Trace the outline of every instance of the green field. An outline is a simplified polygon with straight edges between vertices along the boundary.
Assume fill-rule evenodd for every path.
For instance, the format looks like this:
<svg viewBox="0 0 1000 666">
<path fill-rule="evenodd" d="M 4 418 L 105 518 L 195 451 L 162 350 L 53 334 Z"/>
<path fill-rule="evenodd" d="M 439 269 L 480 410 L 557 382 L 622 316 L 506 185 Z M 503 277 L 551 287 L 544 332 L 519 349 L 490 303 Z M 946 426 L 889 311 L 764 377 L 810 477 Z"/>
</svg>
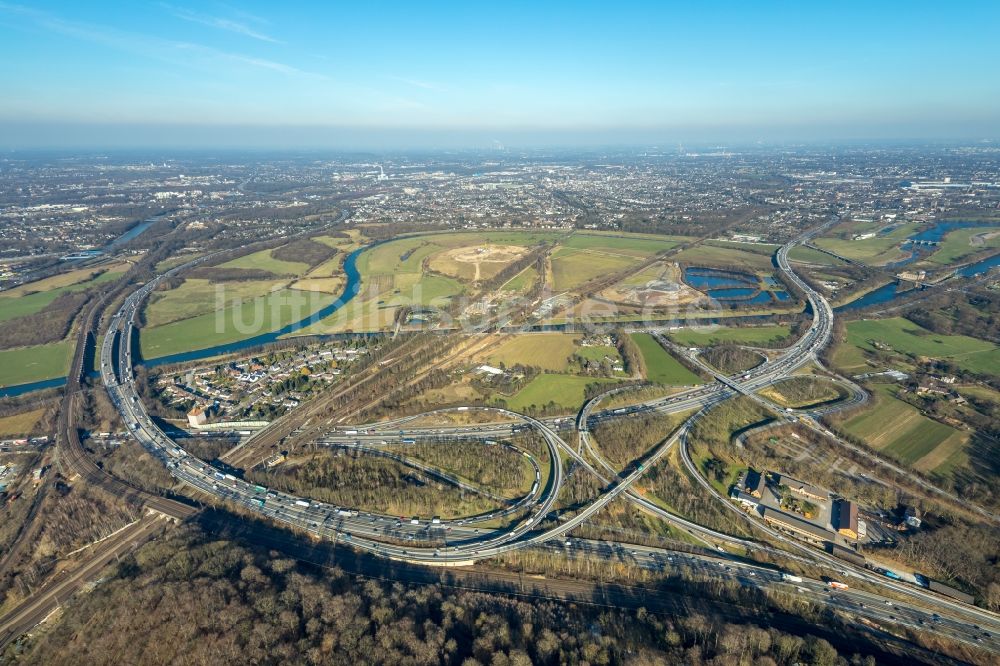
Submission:
<svg viewBox="0 0 1000 666">
<path fill-rule="evenodd" d="M 309 269 L 309 264 L 302 262 L 291 262 L 274 259 L 271 255 L 272 250 L 267 249 L 242 256 L 222 264 L 219 267 L 227 268 L 254 269 L 268 271 L 280 275 L 291 275 L 296 276 L 305 274 Z"/>
<path fill-rule="evenodd" d="M 880 265 L 903 258 L 909 254 L 899 248 L 900 243 L 915 232 L 918 226 L 914 223 L 900 225 L 887 234 L 864 240 L 855 240 L 830 237 L 815 239 L 815 245 L 844 257 L 872 265 Z M 852 233 L 858 233 L 857 229 Z"/>
<path fill-rule="evenodd" d="M 234 306 L 163 325 L 143 328 L 140 336 L 142 355 L 147 359 L 234 342 L 272 331 L 304 318 L 334 300 L 332 295 L 284 289 L 247 302 L 239 306 Z"/>
<path fill-rule="evenodd" d="M 507 399 L 507 404 L 510 409 L 520 411 L 533 405 L 538 409 L 551 403 L 572 410 L 580 408 L 585 400 L 585 390 L 587 385 L 595 383 L 610 384 L 617 380 L 559 374 L 542 374 L 537 376 L 511 398 Z"/>
<path fill-rule="evenodd" d="M 45 408 L 37 409 L 10 415 L 5 417 L 0 417 L 0 437 L 24 436 L 33 434 L 34 427 L 44 414 L 46 410 Z"/>
<path fill-rule="evenodd" d="M 605 251 L 617 254 L 630 254 L 637 257 L 647 257 L 662 251 L 668 250 L 678 245 L 677 240 L 656 238 L 648 236 L 641 237 L 601 235 L 576 233 L 560 243 L 564 247 L 575 249 L 589 249 Z"/>
<path fill-rule="evenodd" d="M 508 292 L 519 292 L 527 290 L 530 286 L 534 284 L 538 277 L 538 271 L 533 267 L 529 266 L 512 278 L 502 286 L 502 290 Z"/>
<path fill-rule="evenodd" d="M 767 270 L 773 268 L 770 249 L 774 246 L 733 243 L 715 244 L 704 242 L 693 247 L 683 250 L 676 255 L 676 260 L 682 263 L 697 265 L 750 268 L 756 270 Z"/>
<path fill-rule="evenodd" d="M 795 262 L 833 266 L 842 266 L 847 264 L 844 261 L 828 254 L 812 248 L 800 245 L 797 245 L 789 251 L 789 259 Z"/>
<path fill-rule="evenodd" d="M 487 357 L 487 363 L 494 365 L 504 364 L 509 367 L 518 364 L 539 367 L 548 370 L 561 372 L 569 370 L 571 356 L 580 350 L 575 343 L 575 336 L 563 333 L 526 333 L 511 338 L 500 345 Z"/>
<path fill-rule="evenodd" d="M 903 317 L 850 322 L 847 327 L 848 332 L 847 339 L 850 344 L 867 351 L 876 351 L 873 341 L 889 344 L 893 350 L 906 354 L 949 360 L 966 370 L 979 373 L 996 375 L 1000 374 L 1000 348 L 989 342 L 962 335 L 941 335 L 932 333 Z"/>
<path fill-rule="evenodd" d="M 1000 229 L 996 226 L 981 227 L 958 229 L 953 230 L 946 234 L 934 252 L 928 259 L 931 263 L 942 265 L 949 265 L 957 262 L 965 256 L 988 249 L 1000 247 L 1000 234 L 995 235 L 991 238 L 983 238 L 982 244 L 973 246 L 971 242 L 972 238 L 980 234 L 997 233 Z"/>
<path fill-rule="evenodd" d="M 702 329 L 690 328 L 670 332 L 669 337 L 678 344 L 688 347 L 703 347 L 715 342 L 720 342 L 749 345 L 758 345 L 785 338 L 790 335 L 791 331 L 790 327 L 785 325 L 769 325 L 750 327 L 731 327 L 719 326 Z"/>
<path fill-rule="evenodd" d="M 452 278 L 432 274 L 424 275 L 417 273 L 405 273 L 395 275 L 393 282 L 395 286 L 393 290 L 381 293 L 384 300 L 383 305 L 392 306 L 420 305 L 429 306 L 442 306 L 445 300 L 463 292 L 463 288 L 459 281 Z"/>
<path fill-rule="evenodd" d="M 74 348 L 74 341 L 68 340 L 57 343 L 0 351 L 0 386 L 8 386 L 50 379 L 65 376 Z"/>
<path fill-rule="evenodd" d="M 73 284 L 21 295 L 16 292 L 9 294 L 0 294 L 0 321 L 5 321 L 19 317 L 34 314 L 42 310 L 57 298 L 64 293 L 80 291 L 97 284 L 114 280 L 123 275 L 125 271 L 107 271 L 94 279 L 86 280 Z"/>
<path fill-rule="evenodd" d="M 607 356 L 616 359 L 621 359 L 618 349 L 612 346 L 600 345 L 594 346 L 580 347 L 575 351 L 576 355 L 591 361 L 601 361 Z"/>
<path fill-rule="evenodd" d="M 561 248 L 552 253 L 553 290 L 562 291 L 573 289 L 595 278 L 621 271 L 641 261 L 641 257 L 606 252 L 601 250 Z"/>
<path fill-rule="evenodd" d="M 875 390 L 879 399 L 877 405 L 850 419 L 842 426 L 850 433 L 862 439 L 874 448 L 889 453 L 902 462 L 920 468 L 927 468 L 919 462 L 925 457 L 940 458 L 932 453 L 941 445 L 952 455 L 964 444 L 967 434 L 921 415 L 917 409 L 895 398 L 898 387 L 894 385 L 878 385 Z M 939 464 L 947 464 L 948 455 Z M 926 470 L 932 472 L 936 466 Z"/>
<path fill-rule="evenodd" d="M 648 380 L 662 385 L 691 385 L 701 383 L 702 379 L 690 371 L 665 350 L 651 335 L 644 333 L 633 333 L 630 337 L 636 344 L 642 354 L 646 367 Z"/>
<path fill-rule="evenodd" d="M 363 276 L 407 272 L 419 272 L 424 258 L 442 249 L 442 246 L 432 243 L 424 237 L 415 237 L 397 240 L 382 244 L 361 253 L 358 257 L 357 266 Z"/>
<path fill-rule="evenodd" d="M 174 289 L 154 292 L 145 310 L 146 326 L 154 327 L 216 311 L 220 303 L 232 306 L 232 302 L 239 299 L 246 300 L 261 297 L 273 290 L 285 287 L 284 282 L 276 282 L 271 280 L 253 281 L 238 281 L 222 283 L 213 283 L 206 279 L 188 278 L 181 285 Z"/>
</svg>

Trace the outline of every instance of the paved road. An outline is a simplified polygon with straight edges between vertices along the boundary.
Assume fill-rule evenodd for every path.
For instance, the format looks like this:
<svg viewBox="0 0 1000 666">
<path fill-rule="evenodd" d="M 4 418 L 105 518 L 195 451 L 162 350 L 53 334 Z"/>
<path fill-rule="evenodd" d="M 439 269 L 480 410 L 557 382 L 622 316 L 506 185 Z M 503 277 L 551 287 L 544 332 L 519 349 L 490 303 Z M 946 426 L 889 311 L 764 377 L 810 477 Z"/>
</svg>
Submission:
<svg viewBox="0 0 1000 666">
<path fill-rule="evenodd" d="M 631 472 L 613 475 L 603 492 L 569 519 L 552 525 L 546 521 L 563 483 L 561 463 L 552 464 L 546 486 L 523 517 L 505 530 L 496 530 L 441 547 L 420 543 L 414 536 L 414 545 L 398 545 L 398 538 L 428 527 L 401 521 L 389 526 L 379 525 L 380 517 L 256 487 L 231 475 L 227 475 L 190 456 L 153 423 L 135 392 L 131 368 L 130 331 L 140 304 L 162 278 L 157 278 L 130 295 L 112 319 L 112 330 L 120 330 L 122 342 L 117 358 L 112 357 L 113 335 L 107 335 L 102 353 L 102 377 L 110 395 L 135 438 L 166 465 L 175 477 L 202 492 L 240 504 L 247 509 L 325 539 L 348 541 L 356 548 L 394 559 L 435 564 L 465 564 L 521 548 L 537 547 L 554 540 L 560 540 L 620 496 L 632 497 L 628 491 L 647 469 L 679 443 L 683 443 L 693 422 L 713 404 L 740 393 L 751 395 L 815 359 L 816 352 L 829 342 L 833 317 L 829 304 L 791 271 L 786 257 L 794 242 L 780 248 L 776 256 L 780 268 L 805 295 L 815 316 L 809 331 L 778 358 L 741 376 L 650 403 L 592 416 L 596 419 L 613 418 L 642 408 L 674 411 L 699 410 Z M 504 409 L 477 408 L 536 431 L 544 438 L 551 461 L 561 461 L 561 454 L 570 456 L 600 476 L 575 448 L 563 441 L 552 424 Z M 852 574 L 941 606 L 955 614 L 979 617 L 982 622 L 996 623 L 995 616 L 910 589 L 899 589 L 862 569 Z M 581 422 L 586 434 L 592 419 L 585 414 Z M 837 560 L 832 564 L 845 571 L 851 567 Z M 823 556 L 808 548 L 808 556 L 822 560 Z M 809 238 L 819 230 L 804 234 L 796 243 Z M 389 528 L 398 531 L 385 540 Z M 397 427 L 403 420 L 388 422 Z"/>
</svg>

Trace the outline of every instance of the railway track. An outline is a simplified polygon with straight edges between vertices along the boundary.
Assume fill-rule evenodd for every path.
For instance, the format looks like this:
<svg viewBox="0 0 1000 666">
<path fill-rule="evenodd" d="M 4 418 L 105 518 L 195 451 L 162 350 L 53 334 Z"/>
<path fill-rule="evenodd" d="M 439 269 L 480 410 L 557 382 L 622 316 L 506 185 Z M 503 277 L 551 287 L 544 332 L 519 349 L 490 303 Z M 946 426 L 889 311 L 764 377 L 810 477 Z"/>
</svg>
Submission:
<svg viewBox="0 0 1000 666">
<path fill-rule="evenodd" d="M 58 423 L 57 451 L 60 463 L 69 478 L 75 476 L 84 482 L 116 499 L 143 506 L 177 519 L 184 519 L 196 513 L 196 508 L 143 490 L 115 477 L 98 466 L 88 454 L 81 441 L 78 429 L 73 422 L 74 404 L 83 388 L 84 366 L 88 346 L 93 338 L 93 326 L 107 299 L 114 291 L 109 291 L 100 296 L 90 307 L 82 319 L 62 401 Z"/>
</svg>

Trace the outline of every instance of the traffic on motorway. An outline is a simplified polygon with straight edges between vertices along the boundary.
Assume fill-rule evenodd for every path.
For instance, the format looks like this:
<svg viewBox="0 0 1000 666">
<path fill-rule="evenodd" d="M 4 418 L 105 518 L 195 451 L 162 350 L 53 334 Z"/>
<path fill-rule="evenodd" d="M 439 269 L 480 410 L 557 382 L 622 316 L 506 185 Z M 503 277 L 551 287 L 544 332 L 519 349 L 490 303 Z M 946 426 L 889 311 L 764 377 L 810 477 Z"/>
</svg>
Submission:
<svg viewBox="0 0 1000 666">
<path fill-rule="evenodd" d="M 756 396 L 756 391 L 788 376 L 793 371 L 811 361 L 831 337 L 833 314 L 828 303 L 793 272 L 786 257 L 791 246 L 809 239 L 816 231 L 805 234 L 777 250 L 778 266 L 806 296 L 814 315 L 810 329 L 779 357 L 736 378 L 715 376 L 720 381 L 673 396 L 623 408 L 590 414 L 600 400 L 588 401 L 577 420 L 582 443 L 608 473 L 606 477 L 557 434 L 560 427 L 572 427 L 573 419 L 543 421 L 505 409 L 476 407 L 454 409 L 491 411 L 506 422 L 502 424 L 427 430 L 435 437 L 501 436 L 517 429 L 530 429 L 542 436 L 550 461 L 548 478 L 542 480 L 539 463 L 532 459 L 536 472 L 535 488 L 516 503 L 520 518 L 504 529 L 481 529 L 473 523 L 496 518 L 499 512 L 451 521 L 387 516 L 348 507 L 339 507 L 254 485 L 188 454 L 152 421 L 137 393 L 132 372 L 132 333 L 138 309 L 147 295 L 165 279 L 200 262 L 203 258 L 179 266 L 130 293 L 110 321 L 101 350 L 101 377 L 114 404 L 135 439 L 166 466 L 175 478 L 202 492 L 235 503 L 252 512 L 295 527 L 319 538 L 350 543 L 353 547 L 386 557 L 430 564 L 465 564 L 521 548 L 566 544 L 566 536 L 622 494 L 646 509 L 675 521 L 707 538 L 732 543 L 733 538 L 681 519 L 642 499 L 631 487 L 653 465 L 678 443 L 683 443 L 693 423 L 712 406 L 737 394 Z M 590 424 L 650 409 L 669 412 L 698 410 L 631 471 L 619 473 L 605 463 L 587 441 Z M 566 520 L 552 520 L 552 510 L 563 485 L 563 456 L 571 458 L 607 484 L 599 496 Z M 796 542 L 795 546 L 810 558 L 847 571 L 852 575 L 947 608 L 950 612 L 979 617 L 996 624 L 993 615 L 918 591 L 825 556 Z M 320 443 L 361 446 L 375 438 L 388 442 L 387 431 L 409 432 L 399 427 L 408 419 L 400 419 L 357 428 L 351 434 L 333 432 Z M 664 565 L 663 552 L 632 550 L 637 559 Z M 746 577 L 761 585 L 773 579 L 752 565 L 746 565 Z M 443 537 L 444 544 L 427 544 L 432 532 Z M 913 604 L 914 621 L 924 620 L 920 607 Z M 828 596 L 830 587 L 811 580 L 810 585 L 820 585 Z M 968 636 L 968 640 L 982 643 L 983 636 Z"/>
</svg>

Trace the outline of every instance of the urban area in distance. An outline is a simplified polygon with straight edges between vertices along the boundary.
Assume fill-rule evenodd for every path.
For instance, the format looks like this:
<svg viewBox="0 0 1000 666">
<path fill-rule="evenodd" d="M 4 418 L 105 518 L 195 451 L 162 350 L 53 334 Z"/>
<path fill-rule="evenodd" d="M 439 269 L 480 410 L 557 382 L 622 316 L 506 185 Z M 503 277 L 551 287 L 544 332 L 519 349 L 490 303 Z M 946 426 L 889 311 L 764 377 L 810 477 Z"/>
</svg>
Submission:
<svg viewBox="0 0 1000 666">
<path fill-rule="evenodd" d="M 0 2 L 0 78 L 12 101 L 0 114 L 0 664 L 680 664 L 745 665 L 996 664 L 1000 658 L 1000 78 L 996 78 L 998 8 L 979 2 L 944 18 L 931 3 L 870 7 L 562 5 L 547 7 L 388 6 L 384 8 L 205 4 L 86 8 L 55 1 L 28 6 Z M 901 36 L 911 28 L 947 32 L 946 43 L 921 51 Z M 955 65 L 931 100 L 924 73 Z M 884 55 L 891 73 L 865 67 Z M 901 31 L 875 43 L 894 20 Z"/>
</svg>

